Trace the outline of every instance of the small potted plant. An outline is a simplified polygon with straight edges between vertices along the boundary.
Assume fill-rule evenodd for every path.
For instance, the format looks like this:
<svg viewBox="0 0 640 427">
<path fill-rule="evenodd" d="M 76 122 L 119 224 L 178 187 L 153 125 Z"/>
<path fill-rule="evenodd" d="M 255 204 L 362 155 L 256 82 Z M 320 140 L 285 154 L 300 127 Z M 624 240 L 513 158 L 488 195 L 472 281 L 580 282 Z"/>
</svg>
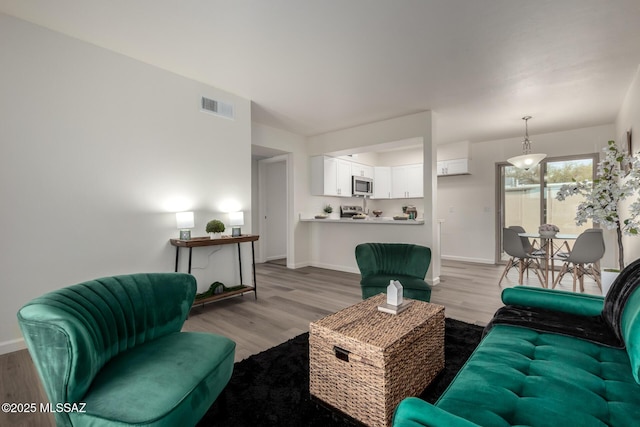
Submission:
<svg viewBox="0 0 640 427">
<path fill-rule="evenodd" d="M 333 211 L 332 205 L 328 204 L 323 208 L 324 212 L 328 215 L 332 213 Z"/>
<path fill-rule="evenodd" d="M 221 233 L 225 231 L 225 226 L 223 222 L 219 220 L 215 219 L 210 221 L 209 221 L 206 226 L 206 232 L 209 233 L 211 239 L 216 239 L 221 238 Z"/>
</svg>

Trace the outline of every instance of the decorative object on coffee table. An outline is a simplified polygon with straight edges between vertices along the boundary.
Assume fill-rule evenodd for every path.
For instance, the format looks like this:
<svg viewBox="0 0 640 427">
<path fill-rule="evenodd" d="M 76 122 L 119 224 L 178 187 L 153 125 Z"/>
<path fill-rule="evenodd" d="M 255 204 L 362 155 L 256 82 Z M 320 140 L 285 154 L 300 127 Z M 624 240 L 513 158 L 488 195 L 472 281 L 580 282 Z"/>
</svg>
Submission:
<svg viewBox="0 0 640 427">
<path fill-rule="evenodd" d="M 405 397 L 419 395 L 431 382 L 444 367 L 444 306 L 414 300 L 410 307 L 399 315 L 394 316 L 378 311 L 377 307 L 386 301 L 385 294 L 380 294 L 310 324 L 309 348 L 310 352 L 310 394 L 319 400 L 369 426 L 391 426 L 393 413 L 398 403 Z"/>
<path fill-rule="evenodd" d="M 396 315 L 405 310 L 411 304 L 412 300 L 403 301 L 403 286 L 399 281 L 395 280 L 390 280 L 390 284 L 387 288 L 387 299 L 386 304 L 379 305 L 377 310 L 387 313 Z"/>
</svg>

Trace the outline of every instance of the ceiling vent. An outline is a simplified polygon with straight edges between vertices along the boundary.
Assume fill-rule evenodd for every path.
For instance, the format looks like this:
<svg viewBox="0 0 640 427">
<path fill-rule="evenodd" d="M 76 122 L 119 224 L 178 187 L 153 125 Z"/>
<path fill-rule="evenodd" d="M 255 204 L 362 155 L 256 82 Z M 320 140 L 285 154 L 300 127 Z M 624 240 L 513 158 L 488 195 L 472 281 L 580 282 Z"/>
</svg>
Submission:
<svg viewBox="0 0 640 427">
<path fill-rule="evenodd" d="M 201 111 L 213 114 L 222 117 L 232 119 L 234 118 L 233 105 L 231 104 L 204 97 L 204 95 L 201 99 Z"/>
</svg>

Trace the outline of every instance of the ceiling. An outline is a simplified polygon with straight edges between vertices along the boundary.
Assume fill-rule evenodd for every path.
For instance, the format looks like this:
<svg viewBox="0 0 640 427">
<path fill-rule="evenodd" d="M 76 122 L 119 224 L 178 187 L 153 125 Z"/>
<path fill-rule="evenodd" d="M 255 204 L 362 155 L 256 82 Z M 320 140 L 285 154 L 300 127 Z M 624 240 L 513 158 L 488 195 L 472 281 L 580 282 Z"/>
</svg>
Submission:
<svg viewBox="0 0 640 427">
<path fill-rule="evenodd" d="M 533 115 L 528 127 L 533 134 L 613 123 L 640 62 L 640 0 L 561 0 L 539 1 L 503 0 L 261 0 L 0 0 L 0 12 L 12 15 L 244 97 L 252 101 L 252 120 L 304 135 L 313 135 L 426 110 L 436 111 L 438 118 L 437 140 L 442 143 L 468 140 L 474 143 L 523 135 L 522 115 Z"/>
</svg>

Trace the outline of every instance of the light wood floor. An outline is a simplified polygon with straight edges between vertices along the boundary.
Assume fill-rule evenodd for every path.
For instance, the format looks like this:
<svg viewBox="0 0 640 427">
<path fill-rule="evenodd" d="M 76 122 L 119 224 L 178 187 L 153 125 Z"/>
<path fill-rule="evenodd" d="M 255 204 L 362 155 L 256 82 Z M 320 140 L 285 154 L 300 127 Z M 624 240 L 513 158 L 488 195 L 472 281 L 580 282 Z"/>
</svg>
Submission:
<svg viewBox="0 0 640 427">
<path fill-rule="evenodd" d="M 277 262 L 257 265 L 258 300 L 251 294 L 193 308 L 183 329 L 187 331 L 203 331 L 223 334 L 237 342 L 236 361 L 265 350 L 307 331 L 309 323 L 361 300 L 358 274 L 346 273 L 310 267 L 293 270 L 288 269 Z M 484 326 L 500 306 L 500 288 L 496 285 L 504 267 L 448 261 L 443 261 L 441 283 L 433 289 L 431 302 L 445 306 L 445 316 Z M 47 402 L 30 357 L 26 350 L 0 356 L 0 393 L 3 402 L 39 403 Z M 10 414 L 0 413 L 0 426 L 54 426 L 53 417 L 48 414 Z M 517 272 L 513 269 L 502 283 L 503 287 L 517 285 Z M 599 290 L 593 281 L 585 280 L 585 293 L 599 294 Z M 560 284 L 559 289 L 571 290 L 572 284 L 571 278 L 568 274 Z M 541 286 L 532 272 L 530 279 L 525 278 L 525 285 Z"/>
</svg>

